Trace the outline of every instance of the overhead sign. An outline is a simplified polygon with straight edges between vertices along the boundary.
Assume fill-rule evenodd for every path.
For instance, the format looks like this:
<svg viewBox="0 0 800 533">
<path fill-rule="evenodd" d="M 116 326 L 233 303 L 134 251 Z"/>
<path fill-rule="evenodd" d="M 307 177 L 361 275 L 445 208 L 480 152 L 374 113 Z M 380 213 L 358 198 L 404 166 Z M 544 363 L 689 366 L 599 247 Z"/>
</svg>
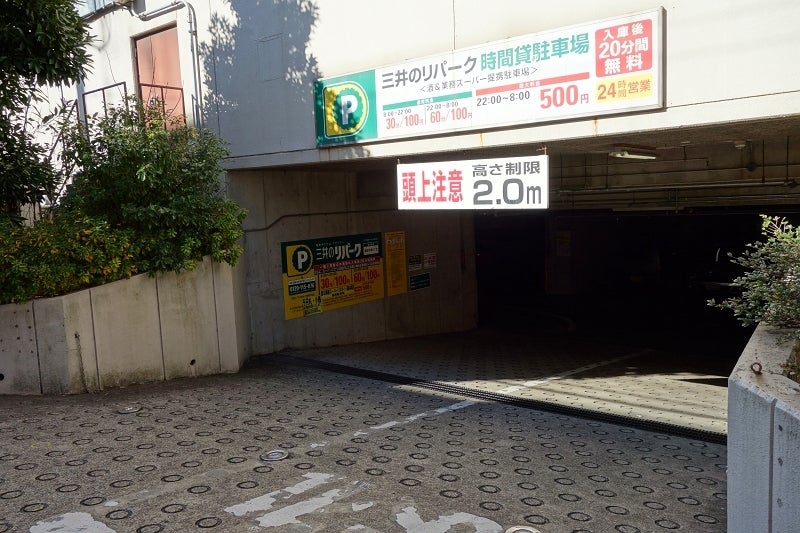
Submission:
<svg viewBox="0 0 800 533">
<path fill-rule="evenodd" d="M 397 165 L 398 209 L 415 209 L 422 210 L 445 209 L 546 209 L 548 205 L 548 156 L 516 157 Z"/>
<path fill-rule="evenodd" d="M 384 293 L 382 242 L 381 233 L 351 235 L 281 243 L 285 319 L 293 319 L 382 298 Z"/>
<path fill-rule="evenodd" d="M 318 80 L 315 85 L 317 143 L 321 146 L 437 134 L 656 109 L 664 106 L 663 81 L 663 7 L 617 18 L 504 40 L 344 76 Z"/>
</svg>

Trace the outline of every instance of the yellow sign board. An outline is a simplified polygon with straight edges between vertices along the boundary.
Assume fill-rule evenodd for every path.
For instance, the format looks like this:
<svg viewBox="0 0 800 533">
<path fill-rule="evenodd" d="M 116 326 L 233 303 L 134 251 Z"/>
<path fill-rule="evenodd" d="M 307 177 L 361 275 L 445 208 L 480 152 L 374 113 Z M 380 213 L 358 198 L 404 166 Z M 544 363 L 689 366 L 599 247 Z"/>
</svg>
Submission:
<svg viewBox="0 0 800 533">
<path fill-rule="evenodd" d="M 285 318 L 289 320 L 383 298 L 384 290 L 382 245 L 380 233 L 372 233 L 281 243 L 283 274 L 284 306 Z"/>
<path fill-rule="evenodd" d="M 404 231 L 397 231 L 384 233 L 385 238 L 387 287 L 387 292 L 388 296 L 392 296 L 407 293 L 406 267 L 406 244 Z"/>
</svg>

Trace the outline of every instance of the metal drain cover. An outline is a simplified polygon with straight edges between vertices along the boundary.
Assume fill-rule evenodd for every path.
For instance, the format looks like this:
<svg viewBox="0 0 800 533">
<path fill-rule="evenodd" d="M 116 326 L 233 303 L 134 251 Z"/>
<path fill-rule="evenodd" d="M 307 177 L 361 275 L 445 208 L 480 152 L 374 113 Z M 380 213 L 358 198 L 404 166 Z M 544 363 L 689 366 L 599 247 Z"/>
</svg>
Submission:
<svg viewBox="0 0 800 533">
<path fill-rule="evenodd" d="M 260 455 L 260 459 L 263 461 L 277 461 L 285 459 L 289 456 L 289 452 L 282 450 L 274 450 Z"/>
<path fill-rule="evenodd" d="M 128 407 L 117 409 L 116 413 L 123 414 L 130 414 L 138 412 L 142 409 L 140 406 L 128 406 Z"/>
</svg>

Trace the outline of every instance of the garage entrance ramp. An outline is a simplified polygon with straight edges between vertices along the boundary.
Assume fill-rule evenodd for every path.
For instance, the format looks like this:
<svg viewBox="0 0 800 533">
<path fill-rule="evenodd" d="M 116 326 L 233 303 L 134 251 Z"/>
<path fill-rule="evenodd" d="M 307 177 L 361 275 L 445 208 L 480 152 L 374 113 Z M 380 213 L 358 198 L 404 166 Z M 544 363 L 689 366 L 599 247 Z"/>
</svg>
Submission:
<svg viewBox="0 0 800 533">
<path fill-rule="evenodd" d="M 597 419 L 715 442 L 725 443 L 727 424 L 727 373 L 723 366 L 696 356 L 619 343 L 612 343 L 564 335 L 527 334 L 481 328 L 471 331 L 343 346 L 284 351 L 273 356 L 287 363 L 319 367 L 332 371 L 456 393 L 466 396 Z"/>
</svg>

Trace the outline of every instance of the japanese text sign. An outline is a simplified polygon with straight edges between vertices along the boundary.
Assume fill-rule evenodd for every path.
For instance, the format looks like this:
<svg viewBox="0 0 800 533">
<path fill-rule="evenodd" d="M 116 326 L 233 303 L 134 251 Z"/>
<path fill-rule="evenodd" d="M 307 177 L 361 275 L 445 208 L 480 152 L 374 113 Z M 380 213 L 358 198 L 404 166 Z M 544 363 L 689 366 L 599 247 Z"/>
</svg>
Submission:
<svg viewBox="0 0 800 533">
<path fill-rule="evenodd" d="M 281 243 L 285 319 L 292 319 L 383 298 L 384 292 L 382 243 L 381 233 L 353 235 Z"/>
<path fill-rule="evenodd" d="M 397 165 L 398 209 L 432 210 L 437 209 L 546 209 L 548 205 L 548 156 L 516 157 Z"/>
<path fill-rule="evenodd" d="M 318 80 L 315 85 L 318 146 L 342 144 L 554 121 L 663 108 L 663 8 L 587 24 L 522 36 L 354 74 Z"/>
</svg>

